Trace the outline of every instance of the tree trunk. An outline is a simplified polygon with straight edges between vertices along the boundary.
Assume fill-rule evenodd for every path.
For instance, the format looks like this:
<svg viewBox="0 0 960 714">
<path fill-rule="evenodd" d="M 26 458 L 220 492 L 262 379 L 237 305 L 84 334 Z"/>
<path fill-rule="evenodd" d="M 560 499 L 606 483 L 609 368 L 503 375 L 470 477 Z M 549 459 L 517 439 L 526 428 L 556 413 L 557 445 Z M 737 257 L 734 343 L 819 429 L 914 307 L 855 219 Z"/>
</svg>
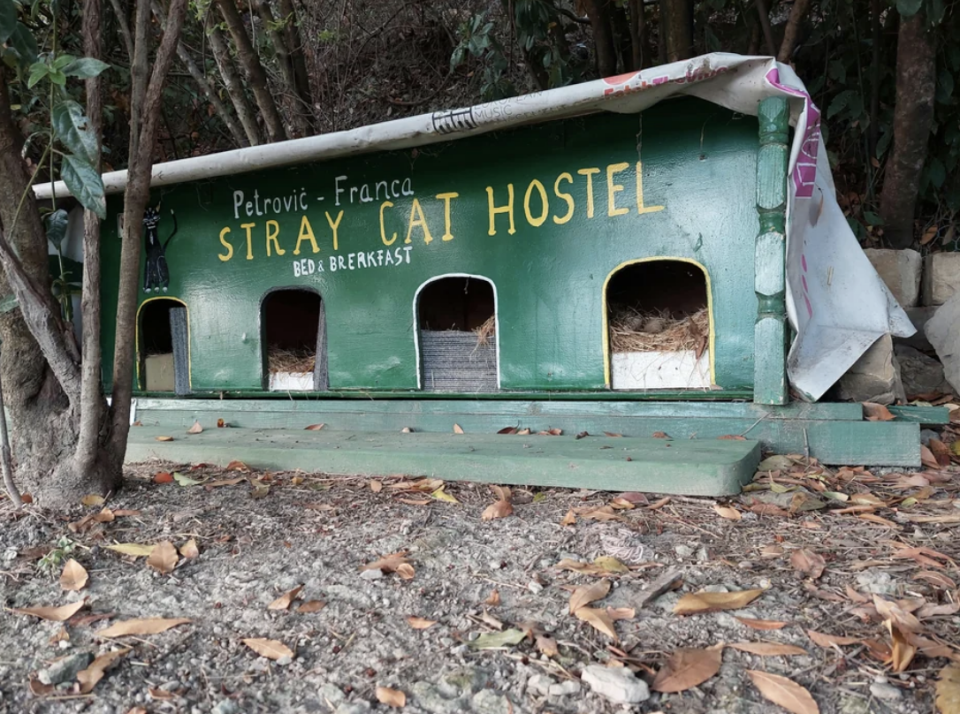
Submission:
<svg viewBox="0 0 960 714">
<path fill-rule="evenodd" d="M 809 0 L 795 0 L 793 7 L 784 31 L 784 36 L 777 57 L 778 62 L 789 63 L 796 47 L 799 36 L 800 25 L 806 15 L 809 5 Z"/>
<path fill-rule="evenodd" d="M 177 55 L 193 79 L 204 93 L 214 110 L 221 119 L 238 147 L 250 146 L 248 140 L 211 85 L 206 76 L 197 65 L 184 44 L 180 41 L 177 46 Z M 152 0 L 151 6 L 154 14 L 161 26 L 165 25 L 166 15 L 158 0 Z"/>
<path fill-rule="evenodd" d="M 217 4 L 226 23 L 237 50 L 237 57 L 249 83 L 266 126 L 269 142 L 283 141 L 287 138 L 283 123 L 273 97 L 268 87 L 266 74 L 244 26 L 243 21 L 236 6 L 236 0 L 218 0 Z"/>
<path fill-rule="evenodd" d="M 585 0 L 583 4 L 584 9 L 590 22 L 596 51 L 597 68 L 601 78 L 617 75 L 617 50 L 613 34 L 609 0 Z"/>
<path fill-rule="evenodd" d="M 769 56 L 776 56 L 777 52 L 773 37 L 772 31 L 769 18 L 769 11 L 765 0 L 755 0 L 755 4 L 758 17 L 763 32 Z"/>
<path fill-rule="evenodd" d="M 154 59 L 152 73 L 147 81 L 148 47 L 137 44 L 131 70 L 134 97 L 141 97 L 142 105 L 131 104 L 131 114 L 136 131 L 131 130 L 130 161 L 125 191 L 116 326 L 111 414 L 110 452 L 113 457 L 122 459 L 126 450 L 133 385 L 137 304 L 139 292 L 139 273 L 143 214 L 149 200 L 153 163 L 153 150 L 159 121 L 163 86 L 175 53 L 186 12 L 187 0 L 172 0 L 161 42 Z M 150 0 L 137 0 L 137 26 L 144 25 L 151 14 Z"/>
<path fill-rule="evenodd" d="M 285 22 L 284 33 L 296 80 L 298 97 L 309 107 L 309 115 L 312 126 L 316 124 L 316 108 L 313 104 L 312 92 L 304 54 L 298 16 L 292 0 L 279 0 L 279 6 Z"/>
<path fill-rule="evenodd" d="M 923 16 L 918 14 L 908 19 L 901 18 L 898 36 L 896 100 L 893 130 L 893 150 L 887 165 L 880 206 L 880 212 L 884 222 L 884 237 L 891 246 L 897 248 L 907 247 L 913 242 L 915 208 L 932 125 L 936 82 L 935 44 L 933 35 L 925 30 Z"/>
<path fill-rule="evenodd" d="M 268 3 L 264 0 L 258 0 L 257 8 L 272 42 L 289 97 L 293 99 L 293 108 L 291 122 L 297 135 L 301 137 L 312 135 L 312 127 L 307 115 L 312 116 L 312 107 L 299 93 L 299 89 L 291 54 L 287 44 L 286 36 L 279 28 Z"/>
<path fill-rule="evenodd" d="M 245 93 L 242 81 L 234 66 L 225 40 L 218 27 L 214 24 L 208 34 L 212 51 L 228 94 L 235 109 L 250 145 L 255 146 L 261 143 L 259 129 L 254 111 Z"/>
<path fill-rule="evenodd" d="M 691 0 L 660 0 L 660 40 L 664 48 L 666 62 L 675 62 L 691 58 L 693 54 L 693 5 Z"/>
<path fill-rule="evenodd" d="M 623 73 L 640 68 L 634 65 L 633 36 L 631 22 L 628 18 L 625 7 L 618 4 L 610 4 L 610 16 L 611 28 L 618 57 L 618 71 Z"/>
<path fill-rule="evenodd" d="M 652 55 L 646 23 L 645 8 L 642 0 L 629 0 L 629 18 L 633 57 L 633 68 L 639 70 L 651 65 Z"/>
</svg>

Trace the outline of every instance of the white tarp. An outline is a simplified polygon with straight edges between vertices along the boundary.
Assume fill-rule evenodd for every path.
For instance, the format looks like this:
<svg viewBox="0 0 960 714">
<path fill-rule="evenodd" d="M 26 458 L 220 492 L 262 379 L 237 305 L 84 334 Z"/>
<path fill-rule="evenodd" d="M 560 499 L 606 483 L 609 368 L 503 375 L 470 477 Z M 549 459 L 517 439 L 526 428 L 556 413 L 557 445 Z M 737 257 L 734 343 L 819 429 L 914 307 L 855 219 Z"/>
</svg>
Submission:
<svg viewBox="0 0 960 714">
<path fill-rule="evenodd" d="M 519 125 L 599 111 L 636 113 L 672 95 L 693 95 L 744 114 L 756 115 L 759 102 L 770 95 L 789 98 L 794 135 L 790 156 L 787 217 L 787 313 L 797 335 L 788 356 L 788 376 L 793 386 L 809 400 L 819 399 L 876 340 L 887 332 L 904 337 L 916 331 L 866 258 L 837 204 L 826 152 L 820 138 L 820 112 L 791 68 L 768 58 L 718 53 L 623 75 L 456 110 L 440 111 L 334 133 L 155 165 L 152 184 L 156 186 L 377 151 L 425 145 Z M 126 182 L 126 171 L 103 175 L 108 194 L 122 191 Z M 50 197 L 50 185 L 36 187 L 38 197 Z M 59 183 L 56 194 L 67 195 L 66 187 Z"/>
</svg>

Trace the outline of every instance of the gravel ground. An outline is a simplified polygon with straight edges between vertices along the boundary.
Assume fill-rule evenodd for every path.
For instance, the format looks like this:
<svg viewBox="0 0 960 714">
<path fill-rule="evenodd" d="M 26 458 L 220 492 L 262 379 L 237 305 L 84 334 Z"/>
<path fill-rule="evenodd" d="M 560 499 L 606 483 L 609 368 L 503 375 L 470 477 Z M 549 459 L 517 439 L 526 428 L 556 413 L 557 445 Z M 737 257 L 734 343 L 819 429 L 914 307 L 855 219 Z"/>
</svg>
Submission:
<svg viewBox="0 0 960 714">
<path fill-rule="evenodd" d="M 341 714 L 393 710 L 379 699 L 405 700 L 404 712 L 499 714 L 527 712 L 773 712 L 747 670 L 783 675 L 810 692 L 822 713 L 931 712 L 937 675 L 960 644 L 956 564 L 960 469 L 955 465 L 908 475 L 848 469 L 828 470 L 796 458 L 775 457 L 743 496 L 732 501 L 549 489 L 514 489 L 502 518 L 482 518 L 497 498 L 490 487 L 465 483 L 409 482 L 398 476 L 374 480 L 295 473 L 270 474 L 158 463 L 131 466 L 127 487 L 111 499 L 62 515 L 0 505 L 0 712 L 337 712 Z M 666 661 L 680 649 L 702 650 L 724 642 L 718 673 L 677 693 L 647 691 Z M 695 592 L 730 593 L 751 589 L 764 591 L 741 608 L 684 616 L 674 612 L 682 597 Z M 190 558 L 169 552 L 177 566 L 164 575 L 145 561 L 107 548 L 118 543 L 186 545 L 192 539 L 199 554 Z M 596 613 L 614 607 L 616 641 L 569 608 L 576 587 L 597 587 Z M 158 633 L 106 638 L 97 631 L 132 618 L 188 618 L 187 622 Z M 86 694 L 74 677 L 93 656 L 129 648 Z M 65 622 L 40 619 L 14 609 L 82 602 L 83 606 Z M 790 644 L 804 651 L 790 656 L 753 654 L 730 646 L 742 642 Z M 63 590 L 59 577 L 71 557 L 89 574 L 83 590 Z M 926 637 L 914 657 L 904 654 L 903 634 L 884 620 Z M 264 658 L 243 641 L 259 637 L 288 647 Z M 819 646 L 806 631 L 851 637 L 850 645 Z M 598 557 L 597 574 L 556 568 L 565 558 L 583 571 Z M 269 604 L 302 584 L 288 608 Z M 405 550 L 381 569 L 361 567 Z M 410 617 L 436 622 L 424 630 L 411 626 Z M 506 633 L 508 642 L 487 649 L 495 634 Z M 197 483 L 162 482 L 174 473 Z M 159 545 L 151 555 L 162 571 L 164 564 Z M 598 686 L 596 676 L 614 679 Z"/>
</svg>

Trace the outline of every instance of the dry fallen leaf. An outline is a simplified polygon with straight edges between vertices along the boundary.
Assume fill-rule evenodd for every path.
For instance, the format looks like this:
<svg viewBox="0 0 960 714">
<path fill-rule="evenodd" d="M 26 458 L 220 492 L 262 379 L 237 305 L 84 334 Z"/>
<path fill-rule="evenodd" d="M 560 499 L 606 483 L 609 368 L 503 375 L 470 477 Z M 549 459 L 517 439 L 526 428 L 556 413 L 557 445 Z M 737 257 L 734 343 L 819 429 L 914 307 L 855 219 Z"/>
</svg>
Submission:
<svg viewBox="0 0 960 714">
<path fill-rule="evenodd" d="M 601 609 L 585 607 L 579 607 L 573 614 L 579 619 L 587 623 L 603 634 L 607 636 L 615 642 L 619 641 L 613 624 L 613 620 L 607 612 Z"/>
<path fill-rule="evenodd" d="M 204 487 L 208 490 L 212 490 L 214 488 L 235 485 L 240 483 L 246 481 L 246 477 L 235 477 L 237 478 L 215 480 L 204 483 Z"/>
<path fill-rule="evenodd" d="M 379 702 L 388 706 L 395 708 L 403 708 L 406 703 L 406 696 L 404 692 L 386 687 L 378 686 L 376 689 L 376 696 Z"/>
<path fill-rule="evenodd" d="M 920 447 L 922 465 L 932 469 L 939 469 L 940 465 L 933 453 L 927 446 L 921 444 Z"/>
<path fill-rule="evenodd" d="M 455 423 L 453 426 L 453 432 L 457 434 L 464 434 L 464 430 L 457 424 Z"/>
<path fill-rule="evenodd" d="M 362 566 L 361 570 L 368 570 L 379 569 L 386 573 L 395 572 L 403 579 L 412 579 L 414 576 L 414 569 L 406 557 L 406 551 L 401 551 L 383 557 L 374 562 Z"/>
<path fill-rule="evenodd" d="M 370 490 L 374 493 L 380 493 L 383 488 L 383 482 L 376 480 L 371 480 L 369 483 Z"/>
<path fill-rule="evenodd" d="M 411 616 L 406 619 L 408 623 L 413 629 L 420 630 L 424 630 L 430 628 L 438 622 L 415 616 Z"/>
<path fill-rule="evenodd" d="M 88 580 L 88 573 L 77 561 L 71 558 L 65 564 L 60 579 L 61 589 L 69 591 L 77 591 L 83 588 L 86 584 Z"/>
<path fill-rule="evenodd" d="M 320 431 L 325 427 L 325 423 L 319 423 L 317 424 L 308 425 L 304 430 L 316 431 Z"/>
<path fill-rule="evenodd" d="M 738 617 L 734 617 L 744 625 L 753 629 L 762 630 L 779 630 L 786 626 L 787 623 L 782 621 L 775 621 L 759 619 Z"/>
<path fill-rule="evenodd" d="M 274 640 L 259 638 L 249 638 L 241 640 L 245 645 L 263 657 L 273 660 L 278 660 L 284 657 L 294 658 L 294 652 L 281 642 Z"/>
<path fill-rule="evenodd" d="M 81 504 L 85 506 L 99 506 L 103 504 L 105 500 L 102 496 L 95 494 L 90 494 L 85 496 L 81 500 Z"/>
<path fill-rule="evenodd" d="M 939 671 L 936 687 L 936 705 L 940 714 L 960 714 L 960 664 L 953 662 Z"/>
<path fill-rule="evenodd" d="M 539 652 L 548 657 L 555 657 L 559 655 L 558 644 L 556 640 L 545 635 L 538 635 L 536 637 L 536 645 Z"/>
<path fill-rule="evenodd" d="M 498 590 L 494 589 L 489 596 L 483 603 L 490 606 L 497 606 L 501 604 L 501 598 Z"/>
<path fill-rule="evenodd" d="M 304 586 L 305 585 L 301 584 L 277 598 L 268 605 L 267 610 L 287 610 L 300 593 Z"/>
<path fill-rule="evenodd" d="M 742 514 L 735 508 L 714 504 L 713 508 L 717 514 L 723 518 L 731 520 L 741 520 Z"/>
<path fill-rule="evenodd" d="M 66 628 L 67 627 L 61 627 L 59 631 L 48 640 L 48 644 L 53 645 L 57 645 L 60 641 L 70 642 L 70 636 Z"/>
<path fill-rule="evenodd" d="M 716 646 L 705 649 L 680 649 L 671 654 L 664 665 L 657 673 L 651 687 L 655 691 L 665 693 L 676 693 L 697 686 L 715 676 L 721 667 L 722 659 L 722 646 Z"/>
<path fill-rule="evenodd" d="M 611 581 L 604 579 L 587 586 L 582 586 L 575 589 L 571 596 L 569 603 L 569 613 L 574 614 L 581 608 L 595 601 L 603 598 L 609 593 L 611 586 Z"/>
<path fill-rule="evenodd" d="M 576 515 L 572 510 L 568 510 L 568 511 L 564 517 L 561 521 L 561 525 L 567 526 L 568 525 L 576 525 Z"/>
<path fill-rule="evenodd" d="M 189 559 L 196 559 L 199 555 L 199 551 L 195 539 L 191 538 L 179 548 L 179 552 L 182 557 Z"/>
<path fill-rule="evenodd" d="M 793 552 L 791 556 L 791 563 L 795 569 L 815 580 L 821 577 L 825 566 L 825 561 L 823 557 L 812 551 L 804 548 Z"/>
<path fill-rule="evenodd" d="M 82 608 L 85 604 L 85 600 L 81 600 L 70 604 L 57 607 L 51 607 L 43 606 L 23 608 L 14 608 L 12 611 L 19 614 L 30 615 L 46 620 L 60 622 L 66 621 Z"/>
<path fill-rule="evenodd" d="M 806 633 L 811 640 L 820 647 L 829 648 L 836 646 L 843 646 L 857 644 L 861 642 L 861 638 L 831 635 L 807 629 Z"/>
<path fill-rule="evenodd" d="M 154 482 L 159 484 L 166 483 L 172 483 L 174 479 L 171 473 L 167 472 L 158 472 L 153 479 Z"/>
<path fill-rule="evenodd" d="M 764 590 L 758 589 L 741 591 L 715 593 L 709 592 L 702 592 L 687 594 L 681 597 L 674 607 L 674 613 L 678 615 L 686 615 L 706 613 L 721 610 L 739 609 L 744 607 L 762 594 Z"/>
<path fill-rule="evenodd" d="M 137 636 L 158 634 L 180 625 L 190 623 L 191 619 L 183 618 L 139 618 L 118 622 L 94 634 L 98 637 L 110 637 Z"/>
<path fill-rule="evenodd" d="M 768 700 L 795 714 L 819 714 L 819 708 L 816 702 L 805 688 L 789 679 L 782 676 L 754 670 L 746 670 L 753 683 L 764 697 Z"/>
<path fill-rule="evenodd" d="M 887 407 L 880 404 L 869 402 L 863 402 L 862 404 L 865 417 L 869 421 L 889 421 L 895 419 L 895 415 L 891 413 Z"/>
<path fill-rule="evenodd" d="M 909 667 L 917 653 L 918 648 L 904 636 L 904 632 L 891 620 L 887 619 L 885 624 L 891 636 L 891 653 L 889 661 L 893 671 L 897 673 L 905 671 Z"/>
<path fill-rule="evenodd" d="M 311 613 L 318 612 L 326 606 L 326 602 L 319 600 L 310 600 L 299 605 L 297 612 L 302 613 Z"/>
<path fill-rule="evenodd" d="M 147 560 L 147 565 L 156 570 L 163 575 L 168 574 L 174 570 L 179 560 L 178 552 L 170 541 L 163 541 L 154 547 Z"/>
<path fill-rule="evenodd" d="M 481 519 L 485 521 L 508 517 L 513 514 L 513 507 L 509 501 L 501 500 L 497 500 L 486 508 L 481 515 Z"/>
<path fill-rule="evenodd" d="M 77 673 L 76 678 L 80 685 L 80 694 L 87 694 L 91 692 L 95 686 L 103 677 L 106 670 L 132 650 L 129 647 L 124 649 L 114 650 L 100 655 L 85 669 Z"/>
<path fill-rule="evenodd" d="M 188 434 L 198 434 L 202 432 L 204 428 L 200 425 L 199 421 L 195 421 L 195 422 L 187 431 Z"/>
<path fill-rule="evenodd" d="M 170 436 L 156 436 L 155 439 L 156 441 L 165 442 L 170 442 L 174 440 L 174 438 Z"/>
<path fill-rule="evenodd" d="M 135 558 L 151 555 L 156 546 L 152 544 L 122 543 L 118 544 L 103 546 L 106 549 L 111 550 L 126 555 L 132 556 Z"/>
<path fill-rule="evenodd" d="M 799 647 L 787 644 L 764 642 L 740 642 L 727 645 L 732 648 L 743 651 L 762 656 L 781 656 L 808 655 L 807 651 Z"/>
<path fill-rule="evenodd" d="M 229 462 L 225 468 L 225 470 L 229 471 L 233 470 L 245 472 L 249 472 L 251 471 L 250 467 L 243 462 L 238 460 L 234 460 Z"/>
<path fill-rule="evenodd" d="M 877 612 L 883 619 L 892 621 L 900 630 L 910 632 L 919 632 L 923 630 L 923 626 L 915 615 L 900 606 L 900 604 L 884 599 L 878 595 L 874 595 L 873 600 L 873 604 Z"/>
</svg>

